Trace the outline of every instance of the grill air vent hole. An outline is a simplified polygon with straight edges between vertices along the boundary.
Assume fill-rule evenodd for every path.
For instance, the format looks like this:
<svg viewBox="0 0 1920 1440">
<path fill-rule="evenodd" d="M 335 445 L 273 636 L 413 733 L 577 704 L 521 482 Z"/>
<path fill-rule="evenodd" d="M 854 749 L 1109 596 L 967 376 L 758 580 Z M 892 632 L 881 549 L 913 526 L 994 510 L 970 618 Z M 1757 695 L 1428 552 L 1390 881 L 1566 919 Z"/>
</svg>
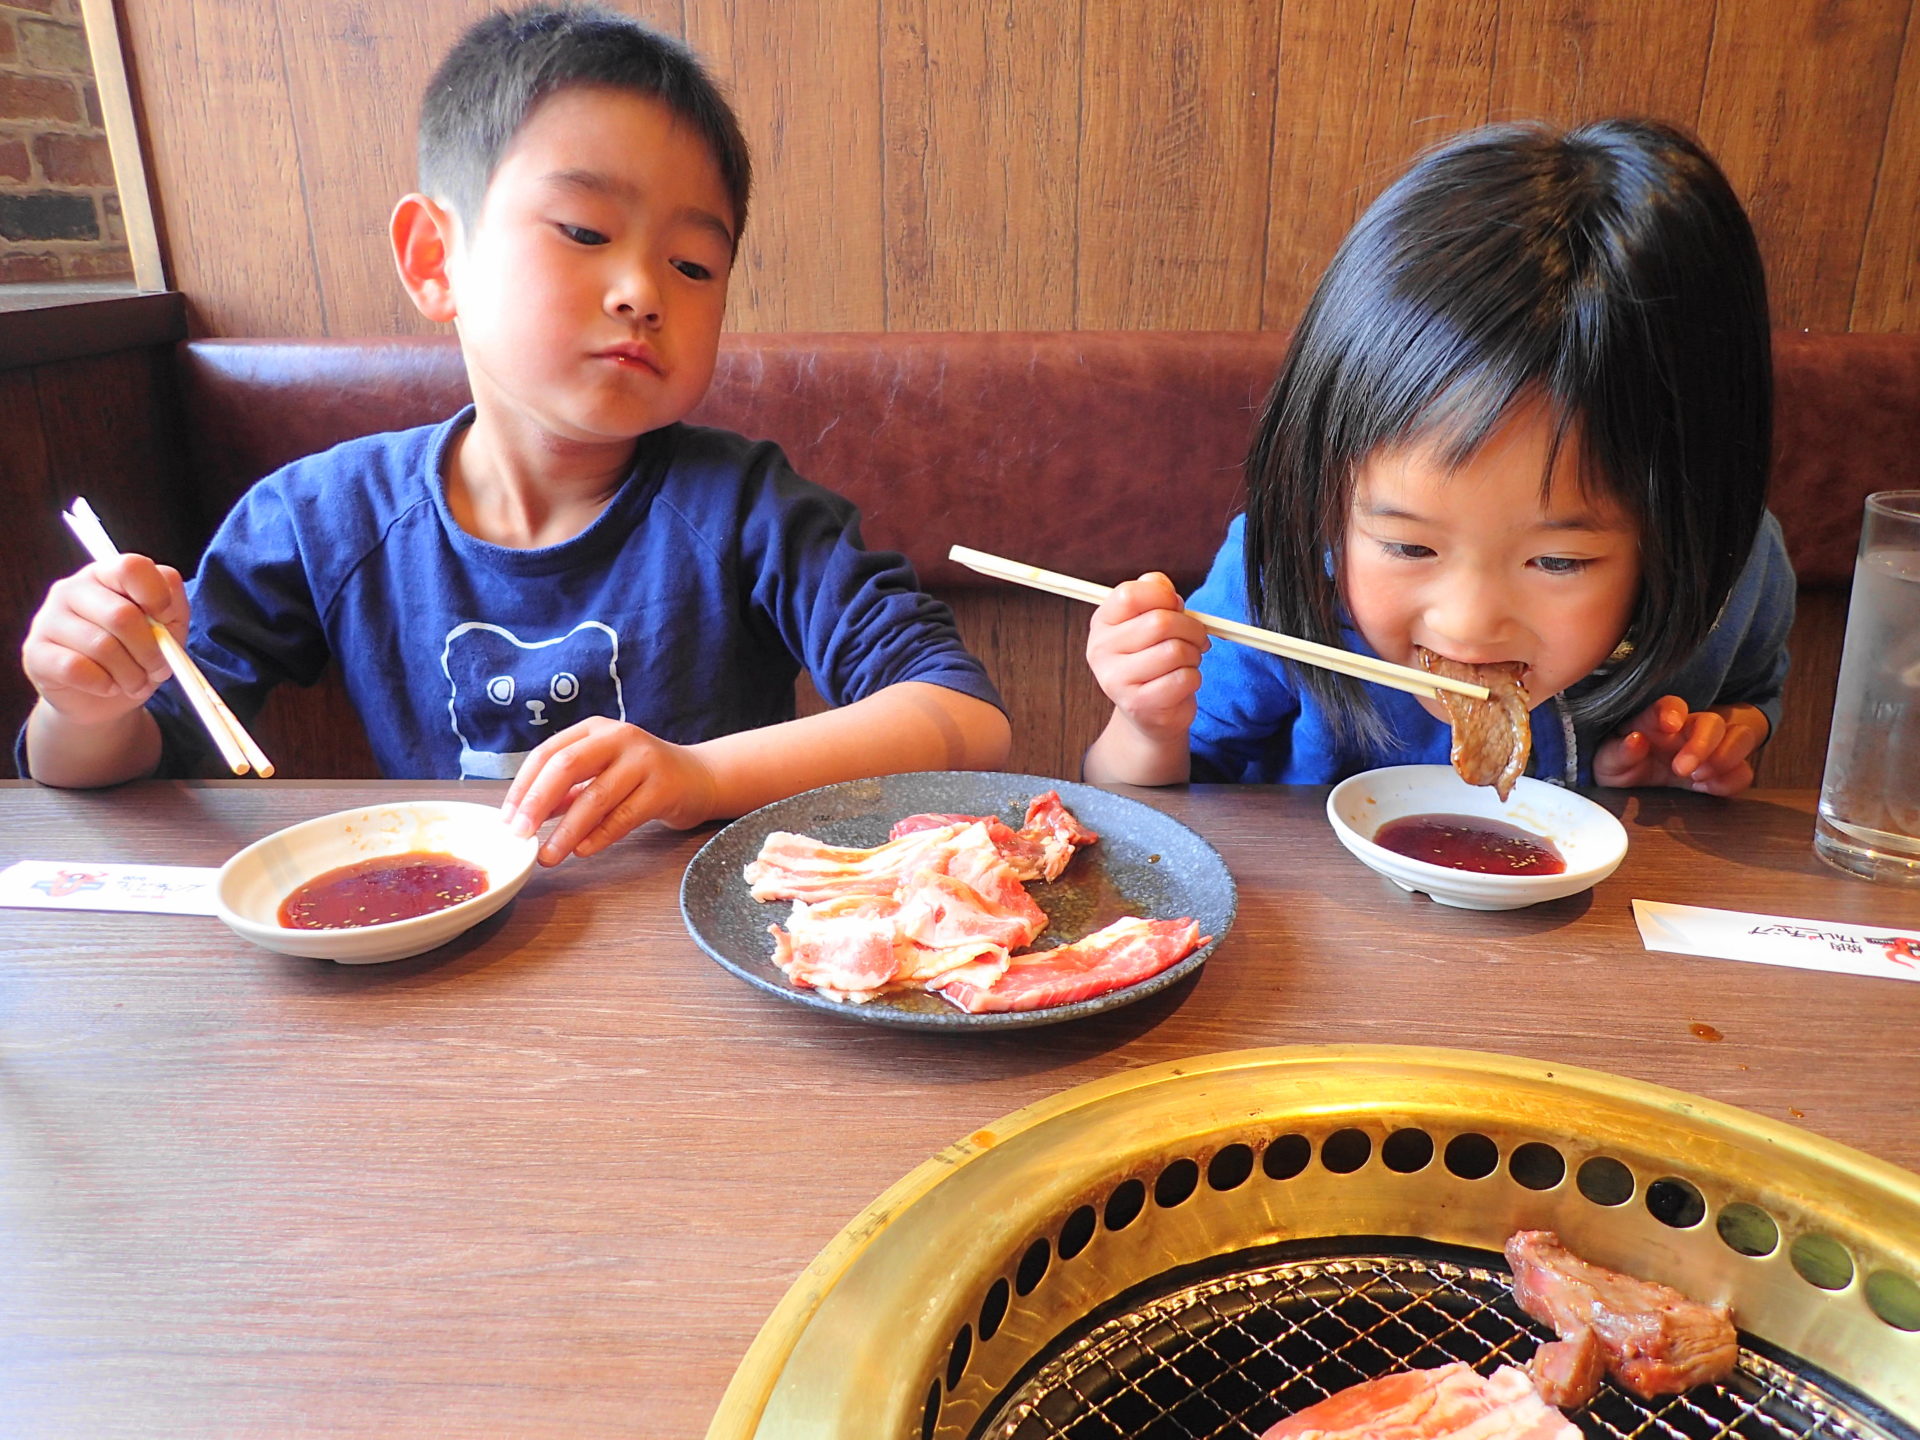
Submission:
<svg viewBox="0 0 1920 1440">
<path fill-rule="evenodd" d="M 1853 1280 L 1854 1270 L 1851 1256 L 1839 1243 L 1824 1235 L 1808 1234 L 1795 1240 L 1789 1252 L 1794 1269 L 1809 1283 L 1821 1289 L 1835 1291 L 1843 1289 Z"/>
<path fill-rule="evenodd" d="M 1497 1169 L 1499 1162 L 1499 1148 L 1488 1136 L 1474 1132 L 1466 1132 L 1456 1136 L 1448 1142 L 1444 1154 L 1446 1169 L 1459 1178 L 1473 1180 L 1486 1178 Z"/>
<path fill-rule="evenodd" d="M 1382 1160 L 1389 1169 L 1397 1173 L 1410 1174 L 1422 1170 L 1432 1161 L 1435 1151 L 1434 1141 L 1430 1135 L 1419 1129 L 1407 1128 L 1395 1132 L 1388 1137 L 1381 1148 Z"/>
<path fill-rule="evenodd" d="M 1303 1135 L 1289 1134 L 1277 1138 L 1268 1145 L 1263 1156 L 1263 1170 L 1268 1177 L 1275 1180 L 1285 1180 L 1293 1178 L 1303 1172 L 1311 1156 L 1311 1146 Z"/>
<path fill-rule="evenodd" d="M 990 1341 L 1005 1318 L 1011 1297 L 1011 1288 L 1003 1276 L 995 1281 L 983 1302 L 979 1319 L 979 1335 L 982 1342 Z"/>
<path fill-rule="evenodd" d="M 1673 1228 L 1686 1229 L 1699 1225 L 1706 1216 L 1706 1204 L 1699 1191 L 1690 1182 L 1672 1177 L 1665 1177 L 1652 1182 L 1647 1188 L 1645 1202 L 1649 1213 L 1658 1221 Z"/>
<path fill-rule="evenodd" d="M 1022 1257 L 1015 1274 L 1015 1287 L 1021 1296 L 1029 1295 L 1037 1287 L 1047 1271 L 1050 1261 L 1050 1246 L 1048 1240 L 1043 1237 L 1033 1241 Z"/>
<path fill-rule="evenodd" d="M 1162 1209 L 1173 1208 L 1183 1203 L 1193 1195 L 1199 1184 L 1199 1167 L 1193 1159 L 1182 1158 L 1171 1163 L 1163 1170 L 1155 1182 L 1154 1191 L 1155 1203 Z"/>
<path fill-rule="evenodd" d="M 1135 1177 L 1120 1184 L 1110 1196 L 1105 1207 L 1104 1221 L 1108 1231 L 1118 1231 L 1131 1224 L 1140 1214 L 1144 1206 L 1146 1193 L 1144 1184 Z"/>
<path fill-rule="evenodd" d="M 1902 1275 L 1888 1271 L 1877 1271 L 1868 1276 L 1865 1283 L 1865 1292 L 1868 1303 L 1874 1314 L 1886 1324 L 1903 1331 L 1920 1331 L 1920 1285 Z"/>
<path fill-rule="evenodd" d="M 1765 1211 L 1744 1202 L 1734 1202 L 1723 1207 L 1716 1218 L 1716 1229 L 1723 1242 L 1736 1253 L 1753 1257 L 1769 1256 L 1778 1246 L 1780 1238 L 1777 1224 Z"/>
<path fill-rule="evenodd" d="M 1070 1260 L 1083 1251 L 1092 1239 L 1097 1223 L 1096 1213 L 1091 1205 L 1082 1205 L 1072 1212 L 1062 1226 L 1056 1251 L 1063 1261 Z"/>
<path fill-rule="evenodd" d="M 1566 1162 L 1560 1152 L 1551 1146 L 1540 1142 L 1526 1142 L 1516 1148 L 1509 1159 L 1509 1172 L 1517 1183 L 1530 1190 L 1543 1191 L 1552 1189 L 1559 1185 L 1566 1176 Z"/>
<path fill-rule="evenodd" d="M 954 1341 L 947 1368 L 946 1386 L 949 1393 L 957 1389 L 965 1373 L 966 1366 L 971 1354 L 972 1344 L 972 1331 L 970 1326 L 963 1324 Z"/>
<path fill-rule="evenodd" d="M 1217 1191 L 1233 1190 L 1247 1181 L 1252 1174 L 1254 1161 L 1252 1148 L 1244 1144 L 1234 1143 L 1225 1147 L 1214 1155 L 1208 1165 L 1207 1177 L 1210 1187 Z"/>
<path fill-rule="evenodd" d="M 937 1380 L 930 1386 L 923 1415 L 922 1440 L 932 1440 L 938 1421 L 940 1406 L 940 1386 Z"/>
<path fill-rule="evenodd" d="M 1322 1146 L 1321 1159 L 1326 1169 L 1335 1174 L 1351 1174 L 1366 1164 L 1372 1153 L 1372 1141 L 1362 1130 L 1345 1128 L 1329 1134 Z"/>
<path fill-rule="evenodd" d="M 1582 1195 L 1593 1203 L 1606 1206 L 1616 1206 L 1625 1203 L 1632 1198 L 1635 1187 L 1633 1173 L 1622 1163 L 1608 1156 L 1595 1156 L 1582 1163 L 1577 1173 L 1577 1185 Z"/>
</svg>

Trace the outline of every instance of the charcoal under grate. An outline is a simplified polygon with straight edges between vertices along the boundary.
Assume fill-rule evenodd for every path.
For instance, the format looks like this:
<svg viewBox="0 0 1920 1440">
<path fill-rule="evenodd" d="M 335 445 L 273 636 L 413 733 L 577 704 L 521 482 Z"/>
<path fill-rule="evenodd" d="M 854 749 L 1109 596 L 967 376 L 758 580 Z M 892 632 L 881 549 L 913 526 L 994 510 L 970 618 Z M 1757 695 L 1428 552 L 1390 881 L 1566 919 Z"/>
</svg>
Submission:
<svg viewBox="0 0 1920 1440">
<path fill-rule="evenodd" d="M 1346 1387 L 1393 1371 L 1465 1361 L 1484 1374 L 1501 1363 L 1522 1363 L 1552 1334 L 1516 1308 L 1505 1271 L 1454 1261 L 1370 1254 L 1265 1265 L 1182 1285 L 1075 1334 L 1004 1397 L 977 1433 L 981 1440 L 1251 1440 L 1277 1421 Z M 1913 1440 L 1913 1433 L 1896 1422 L 1870 1419 L 1834 1390 L 1743 1347 L 1740 1366 L 1726 1381 L 1648 1402 L 1608 1382 L 1594 1401 L 1571 1418 L 1593 1440 Z"/>
</svg>

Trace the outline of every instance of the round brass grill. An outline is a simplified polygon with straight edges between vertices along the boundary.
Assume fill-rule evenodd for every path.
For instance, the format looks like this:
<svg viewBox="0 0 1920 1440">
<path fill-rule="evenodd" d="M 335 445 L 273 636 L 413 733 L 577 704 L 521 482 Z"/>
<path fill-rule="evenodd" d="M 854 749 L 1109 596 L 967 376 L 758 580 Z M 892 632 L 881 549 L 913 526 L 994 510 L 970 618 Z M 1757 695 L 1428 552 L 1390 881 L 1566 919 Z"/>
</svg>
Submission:
<svg viewBox="0 0 1920 1440">
<path fill-rule="evenodd" d="M 1484 1374 L 1500 1363 L 1522 1364 L 1550 1334 L 1514 1306 L 1505 1272 L 1466 1258 L 1379 1253 L 1265 1263 L 1176 1286 L 1150 1298 L 1128 1297 L 1118 1313 L 1064 1336 L 1050 1355 L 1003 1397 L 977 1433 L 985 1440 L 1248 1440 L 1280 1419 L 1358 1382 L 1396 1370 L 1465 1361 Z M 1739 1369 L 1726 1381 L 1648 1403 L 1610 1383 L 1576 1419 L 1592 1440 L 1887 1440 L 1913 1433 L 1885 1416 L 1872 1418 L 1827 1378 L 1793 1371 L 1745 1347 Z"/>
<path fill-rule="evenodd" d="M 1592 1440 L 1867 1435 L 1868 1415 L 1888 1436 L 1920 1429 L 1920 1178 L 1795 1128 L 1675 1091 L 1552 1063 L 1470 1052 L 1386 1047 L 1300 1047 L 1196 1057 L 1085 1084 L 1004 1118 L 916 1168 L 855 1219 L 791 1288 L 743 1360 L 709 1431 L 710 1440 L 977 1440 L 1009 1413 L 1010 1398 L 1091 1324 L 1122 1315 L 1127 1298 L 1292 1257 L 1404 1257 L 1451 1251 L 1450 1263 L 1499 1278 L 1501 1246 L 1515 1229 L 1551 1228 L 1582 1258 L 1728 1306 L 1756 1357 L 1731 1387 L 1724 1426 L 1700 1390 L 1644 1426 L 1633 1412 L 1587 1429 Z M 1110 1430 L 1129 1439 L 1252 1433 L 1331 1389 L 1451 1351 L 1381 1328 L 1305 1384 L 1251 1356 L 1223 1385 L 1213 1427 Z M 1448 1332 L 1495 1346 L 1522 1321 L 1495 1296 Z M 1743 1409 L 1741 1386 L 1765 1374 L 1759 1356 L 1773 1357 L 1786 1381 Z M 1335 1349 L 1342 1301 L 1299 1331 Z M 1820 1400 L 1823 1374 L 1861 1406 Z M 1436 1324 L 1457 1300 L 1432 1286 Z M 1412 1271 L 1393 1269 L 1392 1284 L 1413 1292 Z M 1171 1410 L 1188 1401 L 1170 1392 L 1156 1401 Z M 1249 1391 L 1279 1397 L 1261 1410 Z"/>
</svg>

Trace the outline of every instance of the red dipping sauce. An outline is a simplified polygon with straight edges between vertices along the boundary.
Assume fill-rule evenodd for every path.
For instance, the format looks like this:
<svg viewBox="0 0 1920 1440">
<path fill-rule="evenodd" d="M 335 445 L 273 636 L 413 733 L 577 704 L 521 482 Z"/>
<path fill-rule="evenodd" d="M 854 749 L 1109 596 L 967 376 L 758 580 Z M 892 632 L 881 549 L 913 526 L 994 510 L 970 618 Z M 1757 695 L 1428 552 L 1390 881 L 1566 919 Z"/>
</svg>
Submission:
<svg viewBox="0 0 1920 1440">
<path fill-rule="evenodd" d="M 297 888 L 282 902 L 277 915 L 282 927 L 307 930 L 362 927 L 412 918 L 438 911 L 479 895 L 488 888 L 485 870 L 448 853 L 416 851 L 366 860 L 325 872 Z"/>
<path fill-rule="evenodd" d="M 1510 875 L 1554 875 L 1566 872 L 1566 861 L 1548 841 L 1517 826 L 1500 821 L 1455 814 L 1427 814 L 1398 818 L 1381 827 L 1372 837 L 1374 843 L 1411 858 L 1470 872 Z"/>
</svg>

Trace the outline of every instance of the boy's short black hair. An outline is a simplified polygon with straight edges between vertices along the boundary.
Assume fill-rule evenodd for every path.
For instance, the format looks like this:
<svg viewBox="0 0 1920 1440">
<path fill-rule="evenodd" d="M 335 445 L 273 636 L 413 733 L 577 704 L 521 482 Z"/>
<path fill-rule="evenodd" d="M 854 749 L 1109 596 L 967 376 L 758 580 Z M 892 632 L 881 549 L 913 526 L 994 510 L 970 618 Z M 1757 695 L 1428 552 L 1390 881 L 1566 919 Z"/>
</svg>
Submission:
<svg viewBox="0 0 1920 1440">
<path fill-rule="evenodd" d="M 539 5 L 513 12 L 495 12 L 469 28 L 446 55 L 427 86 L 422 102 L 418 142 L 419 183 L 422 191 L 448 202 L 468 226 L 477 222 L 485 192 L 501 156 L 539 102 L 559 90 L 579 86 L 604 86 L 657 100 L 706 140 L 731 201 L 735 250 L 746 223 L 751 183 L 750 154 L 734 113 L 693 52 L 683 44 L 618 13 L 593 5 Z"/>
<path fill-rule="evenodd" d="M 1518 400 L 1537 394 L 1550 405 L 1561 438 L 1579 446 L 1581 483 L 1615 499 L 1638 524 L 1642 573 L 1628 660 L 1569 690 L 1568 701 L 1579 719 L 1619 719 L 1659 693 L 1658 685 L 1704 641 L 1749 555 L 1763 516 L 1771 461 L 1771 337 L 1763 264 L 1749 220 L 1723 172 L 1693 136 L 1664 122 L 1618 118 L 1563 131 L 1540 125 L 1499 125 L 1468 133 L 1429 151 L 1375 201 L 1340 246 L 1301 320 L 1259 423 L 1248 462 L 1247 583 L 1260 623 L 1329 643 L 1341 643 L 1339 572 L 1356 468 L 1379 447 L 1432 440 L 1454 465 L 1471 458 Z M 1378 737 L 1379 720 L 1359 683 L 1318 669 L 1294 668 L 1350 740 Z"/>
</svg>

